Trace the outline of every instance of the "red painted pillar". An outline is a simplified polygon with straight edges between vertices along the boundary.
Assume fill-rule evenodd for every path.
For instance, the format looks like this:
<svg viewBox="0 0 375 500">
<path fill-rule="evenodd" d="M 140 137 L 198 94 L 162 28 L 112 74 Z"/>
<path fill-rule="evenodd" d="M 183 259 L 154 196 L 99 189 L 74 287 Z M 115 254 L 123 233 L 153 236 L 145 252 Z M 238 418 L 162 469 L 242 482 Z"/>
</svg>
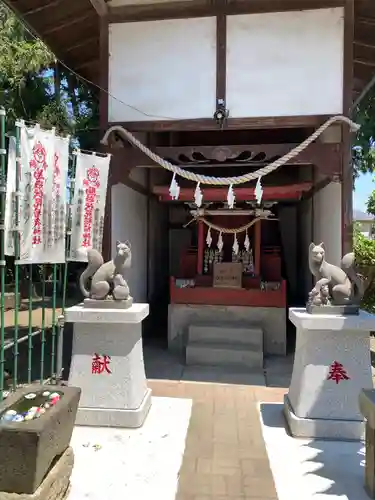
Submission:
<svg viewBox="0 0 375 500">
<path fill-rule="evenodd" d="M 199 220 L 198 223 L 198 245 L 197 266 L 197 274 L 202 276 L 203 272 L 203 268 L 204 246 L 204 224 L 203 222 Z"/>
<path fill-rule="evenodd" d="M 261 245 L 261 220 L 258 220 L 255 224 L 255 243 L 255 249 L 254 247 L 255 252 L 254 261 L 255 259 L 254 266 L 255 275 L 258 276 L 260 275 L 260 267 Z"/>
</svg>

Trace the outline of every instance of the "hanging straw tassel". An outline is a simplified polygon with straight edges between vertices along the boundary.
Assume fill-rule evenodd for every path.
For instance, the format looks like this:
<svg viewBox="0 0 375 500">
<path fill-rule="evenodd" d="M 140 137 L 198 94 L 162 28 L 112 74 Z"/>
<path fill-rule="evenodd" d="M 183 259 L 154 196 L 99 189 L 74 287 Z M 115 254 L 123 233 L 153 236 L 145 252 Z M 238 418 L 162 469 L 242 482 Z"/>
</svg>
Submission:
<svg viewBox="0 0 375 500">
<path fill-rule="evenodd" d="M 211 228 L 209 228 L 207 234 L 206 239 L 206 243 L 209 248 L 210 248 L 212 243 Z"/>
<path fill-rule="evenodd" d="M 203 195 L 201 190 L 200 187 L 200 182 L 198 182 L 196 187 L 194 195 L 194 199 L 195 203 L 198 208 L 201 207 L 203 199 Z"/>
<path fill-rule="evenodd" d="M 218 237 L 217 246 L 218 250 L 221 252 L 223 248 L 223 239 L 221 230 Z"/>
<path fill-rule="evenodd" d="M 263 194 L 263 190 L 261 182 L 261 177 L 258 177 L 255 190 L 255 197 L 258 205 L 261 203 Z"/>
<path fill-rule="evenodd" d="M 235 232 L 234 237 L 234 242 L 232 247 L 233 251 L 234 254 L 237 255 L 239 251 L 239 246 L 237 238 L 237 234 Z"/>
<path fill-rule="evenodd" d="M 176 174 L 174 172 L 173 177 L 170 185 L 169 192 L 172 199 L 173 200 L 178 200 L 180 192 L 180 188 L 177 182 L 176 178 Z"/>
<path fill-rule="evenodd" d="M 235 195 L 232 184 L 231 184 L 228 189 L 227 198 L 227 202 L 230 209 L 232 209 L 234 208 L 235 200 Z"/>
<path fill-rule="evenodd" d="M 248 230 L 246 230 L 246 234 L 244 242 L 244 247 L 247 252 L 249 252 L 250 246 L 250 240 L 248 234 Z"/>
</svg>

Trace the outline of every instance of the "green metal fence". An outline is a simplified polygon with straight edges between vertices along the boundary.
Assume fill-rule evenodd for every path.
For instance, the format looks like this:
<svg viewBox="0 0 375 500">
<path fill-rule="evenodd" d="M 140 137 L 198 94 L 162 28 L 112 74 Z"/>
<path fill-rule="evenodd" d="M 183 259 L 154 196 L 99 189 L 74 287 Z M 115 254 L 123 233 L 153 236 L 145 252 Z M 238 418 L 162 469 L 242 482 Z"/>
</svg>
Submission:
<svg viewBox="0 0 375 500">
<path fill-rule="evenodd" d="M 0 401 L 19 386 L 37 381 L 51 383 L 56 383 L 60 380 L 62 372 L 62 355 L 63 323 L 61 319 L 67 300 L 68 264 L 32 264 L 22 265 L 17 262 L 20 257 L 20 244 L 19 215 L 20 201 L 19 184 L 21 164 L 20 143 L 20 128 L 16 126 L 16 191 L 14 199 L 14 225 L 13 232 L 15 256 L 11 258 L 5 257 L 5 208 L 7 173 L 6 127 L 6 112 L 0 108 L 0 277 L 1 293 L 0 316 Z M 67 251 L 69 246 L 71 213 L 67 215 Z M 72 182 L 69 189 L 71 203 L 74 186 Z M 76 165 L 72 165 L 73 172 Z"/>
</svg>

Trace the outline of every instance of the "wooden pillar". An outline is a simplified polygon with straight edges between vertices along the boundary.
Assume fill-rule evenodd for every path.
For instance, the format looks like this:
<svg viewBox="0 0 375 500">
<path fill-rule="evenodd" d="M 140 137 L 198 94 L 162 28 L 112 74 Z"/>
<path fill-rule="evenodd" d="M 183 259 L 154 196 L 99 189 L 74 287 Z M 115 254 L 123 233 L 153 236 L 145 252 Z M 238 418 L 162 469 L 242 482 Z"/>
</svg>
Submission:
<svg viewBox="0 0 375 500">
<path fill-rule="evenodd" d="M 205 247 L 204 243 L 204 224 L 200 219 L 198 222 L 198 245 L 197 266 L 197 274 L 202 276 L 203 272 L 203 267 L 204 247 Z"/>
<path fill-rule="evenodd" d="M 224 12 L 226 0 L 216 0 L 218 10 L 218 14 L 216 18 L 216 108 L 219 109 L 226 105 L 226 70 L 227 48 L 227 18 Z"/>
<path fill-rule="evenodd" d="M 353 241 L 353 176 L 351 143 L 352 139 L 351 133 L 347 125 L 343 125 L 343 142 L 341 198 L 342 228 L 342 254 L 352 251 Z M 343 114 L 349 117 L 353 99 L 353 50 L 354 28 L 354 0 L 346 0 L 345 6 L 344 27 L 344 77 L 343 100 Z"/>
<path fill-rule="evenodd" d="M 100 86 L 101 88 L 99 98 L 99 112 L 100 132 L 104 135 L 108 127 L 108 123 L 109 117 L 108 118 L 109 97 L 108 93 L 109 81 L 109 25 L 108 18 L 105 16 L 100 18 L 100 39 L 99 41 L 100 45 L 99 49 L 100 69 Z"/>
<path fill-rule="evenodd" d="M 261 246 L 261 220 L 258 220 L 255 224 L 255 246 L 254 251 L 255 249 L 255 254 L 254 271 L 256 276 L 260 276 Z"/>
<path fill-rule="evenodd" d="M 99 54 L 100 62 L 100 83 L 101 89 L 99 97 L 99 114 L 100 132 L 102 138 L 108 127 L 108 110 L 109 98 L 108 94 L 109 68 L 109 24 L 107 16 L 100 17 L 100 50 Z M 110 164 L 106 201 L 104 221 L 104 227 L 102 249 L 103 256 L 105 260 L 109 260 L 111 257 L 111 189 L 113 182 L 113 177 L 111 173 L 112 168 Z M 107 150 L 104 148 L 100 150 Z"/>
<path fill-rule="evenodd" d="M 102 254 L 105 261 L 112 259 L 112 230 L 111 232 L 112 224 L 112 200 L 111 195 L 112 191 L 112 187 L 114 184 L 113 179 L 113 175 L 111 175 L 111 168 L 110 170 L 108 180 L 106 198 L 105 212 L 104 221 L 104 227 L 102 247 Z"/>
</svg>

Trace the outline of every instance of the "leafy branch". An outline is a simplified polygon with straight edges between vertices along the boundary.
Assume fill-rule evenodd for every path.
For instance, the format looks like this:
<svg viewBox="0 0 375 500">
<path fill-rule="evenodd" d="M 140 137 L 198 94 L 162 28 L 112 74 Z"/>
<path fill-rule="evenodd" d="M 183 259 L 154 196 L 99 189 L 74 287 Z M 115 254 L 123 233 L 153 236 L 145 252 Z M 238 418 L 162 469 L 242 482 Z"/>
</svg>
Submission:
<svg viewBox="0 0 375 500">
<path fill-rule="evenodd" d="M 28 121 L 38 121 L 43 128 L 55 127 L 60 134 L 71 134 L 82 149 L 94 149 L 98 143 L 99 114 L 98 109 L 98 93 L 96 89 L 90 87 L 85 83 L 79 82 L 71 72 L 65 68 L 61 68 L 55 57 L 47 47 L 39 40 L 30 35 L 19 20 L 15 16 L 4 4 L 0 3 L 0 105 L 6 107 L 8 130 L 12 130 L 17 119 L 22 118 Z"/>
</svg>

